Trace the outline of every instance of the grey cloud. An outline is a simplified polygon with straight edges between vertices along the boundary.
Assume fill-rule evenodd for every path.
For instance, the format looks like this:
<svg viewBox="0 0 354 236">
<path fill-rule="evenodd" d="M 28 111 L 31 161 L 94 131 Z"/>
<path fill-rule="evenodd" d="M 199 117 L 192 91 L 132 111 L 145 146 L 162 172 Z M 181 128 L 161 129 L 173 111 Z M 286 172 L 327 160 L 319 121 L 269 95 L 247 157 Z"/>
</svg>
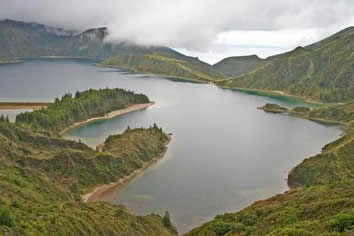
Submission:
<svg viewBox="0 0 354 236">
<path fill-rule="evenodd" d="M 0 18 L 8 18 L 29 21 L 33 21 L 55 26 L 72 29 L 82 30 L 93 27 L 106 26 L 110 27 L 110 40 L 130 40 L 140 44 L 151 45 L 163 45 L 172 47 L 185 48 L 193 50 L 205 50 L 209 48 L 220 32 L 236 30 L 279 30 L 292 28 L 297 29 L 313 28 L 325 36 L 335 31 L 354 24 L 354 0 L 267 0 L 250 0 L 246 1 L 236 0 L 148 0 L 74 0 L 1 0 Z"/>
</svg>

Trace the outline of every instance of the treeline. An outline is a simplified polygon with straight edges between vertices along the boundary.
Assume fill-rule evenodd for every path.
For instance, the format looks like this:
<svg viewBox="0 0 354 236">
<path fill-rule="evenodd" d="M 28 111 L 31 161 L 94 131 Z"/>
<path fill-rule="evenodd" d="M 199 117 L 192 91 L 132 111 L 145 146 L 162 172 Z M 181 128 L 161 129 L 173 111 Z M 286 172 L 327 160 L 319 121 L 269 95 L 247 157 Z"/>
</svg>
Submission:
<svg viewBox="0 0 354 236">
<path fill-rule="evenodd" d="M 0 115 L 0 122 L 10 122 L 8 116 Z"/>
<path fill-rule="evenodd" d="M 48 106 L 47 108 L 32 112 L 27 112 L 20 114 L 16 117 L 16 123 L 22 125 L 35 129 L 49 130 L 50 131 L 58 132 L 77 122 L 83 121 L 92 117 L 103 116 L 111 111 L 125 108 L 133 104 L 149 103 L 148 97 L 143 94 L 136 94 L 132 91 L 128 91 L 123 89 L 107 89 L 109 88 L 97 90 L 92 89 L 82 92 L 77 92 L 74 96 L 70 93 L 65 94 L 61 99 L 56 98 L 54 103 Z"/>
</svg>

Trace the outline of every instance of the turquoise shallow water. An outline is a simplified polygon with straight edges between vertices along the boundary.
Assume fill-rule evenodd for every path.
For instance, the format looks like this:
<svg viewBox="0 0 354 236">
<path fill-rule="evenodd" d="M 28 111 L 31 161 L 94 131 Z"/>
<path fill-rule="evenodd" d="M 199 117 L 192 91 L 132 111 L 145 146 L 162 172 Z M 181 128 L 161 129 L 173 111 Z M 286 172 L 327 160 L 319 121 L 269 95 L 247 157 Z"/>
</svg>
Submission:
<svg viewBox="0 0 354 236">
<path fill-rule="evenodd" d="M 0 101 L 50 101 L 64 93 L 91 88 L 120 87 L 147 94 L 156 104 L 144 110 L 131 113 L 109 120 L 94 122 L 71 130 L 67 135 L 72 138 L 79 139 L 93 147 L 102 142 L 108 135 L 122 132 L 128 127 L 146 127 L 156 123 L 166 131 L 173 133 L 169 148 L 164 158 L 139 176 L 122 187 L 114 190 L 105 196 L 104 200 L 116 204 L 123 204 L 138 214 L 159 213 L 169 210 L 178 229 L 183 232 L 224 212 L 237 211 L 253 202 L 287 190 L 285 179 L 289 170 L 306 157 L 320 152 L 322 146 L 338 137 L 341 131 L 338 126 L 327 126 L 285 115 L 266 113 L 256 108 L 267 103 L 276 103 L 290 107 L 299 104 L 297 100 L 257 96 L 225 89 L 221 89 L 209 84 L 188 83 L 164 79 L 150 75 L 141 75 L 115 69 L 95 67 L 93 62 L 85 61 L 62 60 L 58 61 L 34 60 L 20 64 L 0 66 Z"/>
</svg>

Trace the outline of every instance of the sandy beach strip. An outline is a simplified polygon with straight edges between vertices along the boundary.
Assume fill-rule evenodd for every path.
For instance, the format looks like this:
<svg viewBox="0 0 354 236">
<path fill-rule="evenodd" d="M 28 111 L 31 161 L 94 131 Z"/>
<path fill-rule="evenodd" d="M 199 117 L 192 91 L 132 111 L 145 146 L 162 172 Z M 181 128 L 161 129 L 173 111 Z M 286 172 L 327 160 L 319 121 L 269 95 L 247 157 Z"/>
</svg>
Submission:
<svg viewBox="0 0 354 236">
<path fill-rule="evenodd" d="M 0 102 L 0 110 L 10 110 L 25 109 L 29 109 L 38 110 L 44 108 L 45 108 L 51 104 L 52 103 L 42 102 Z"/>
<path fill-rule="evenodd" d="M 165 154 L 167 150 L 167 146 L 171 139 L 170 136 L 169 138 L 165 144 L 166 148 L 160 155 L 147 162 L 144 162 L 143 166 L 140 168 L 135 170 L 130 174 L 126 176 L 121 177 L 118 181 L 107 184 L 99 185 L 101 186 L 96 187 L 93 191 L 83 195 L 81 197 L 84 202 L 89 202 L 100 201 L 105 194 L 107 192 L 114 189 L 115 188 L 122 185 L 142 173 L 146 169 L 155 163 L 159 160 L 162 159 Z"/>
<path fill-rule="evenodd" d="M 150 103 L 139 104 L 131 105 L 126 108 L 113 111 L 101 117 L 96 117 L 90 118 L 86 120 L 78 122 L 75 123 L 61 131 L 60 134 L 62 134 L 71 129 L 77 126 L 83 125 L 93 121 L 110 119 L 124 114 L 140 110 L 144 109 L 154 104 L 154 102 L 150 102 Z"/>
</svg>

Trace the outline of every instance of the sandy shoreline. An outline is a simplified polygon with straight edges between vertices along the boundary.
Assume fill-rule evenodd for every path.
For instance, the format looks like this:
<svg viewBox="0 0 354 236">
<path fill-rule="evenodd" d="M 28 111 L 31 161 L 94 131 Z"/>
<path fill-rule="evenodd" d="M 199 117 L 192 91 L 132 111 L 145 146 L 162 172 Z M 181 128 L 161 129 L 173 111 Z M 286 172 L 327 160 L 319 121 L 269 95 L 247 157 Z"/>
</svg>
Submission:
<svg viewBox="0 0 354 236">
<path fill-rule="evenodd" d="M 167 146 L 171 139 L 170 136 L 169 138 L 165 144 L 166 147 L 164 151 L 158 156 L 147 162 L 144 162 L 143 166 L 140 168 L 135 170 L 130 174 L 126 176 L 121 177 L 118 181 L 107 184 L 104 184 L 97 187 L 91 192 L 85 194 L 81 196 L 81 197 L 84 202 L 90 202 L 99 201 L 106 192 L 127 182 L 140 174 L 146 169 L 157 162 L 158 160 L 162 159 L 165 154 L 167 150 Z"/>
<path fill-rule="evenodd" d="M 45 108 L 51 104 L 52 103 L 44 102 L 0 102 L 0 110 L 12 110 L 25 109 L 29 109 L 38 110 L 42 108 Z"/>
<path fill-rule="evenodd" d="M 113 111 L 101 117 L 96 117 L 90 118 L 84 121 L 77 122 L 66 128 L 59 133 L 62 134 L 71 129 L 77 126 L 83 125 L 93 121 L 110 119 L 121 115 L 135 111 L 141 110 L 146 108 L 154 104 L 154 102 L 149 102 L 151 103 L 138 104 L 132 105 L 126 108 Z"/>
</svg>

